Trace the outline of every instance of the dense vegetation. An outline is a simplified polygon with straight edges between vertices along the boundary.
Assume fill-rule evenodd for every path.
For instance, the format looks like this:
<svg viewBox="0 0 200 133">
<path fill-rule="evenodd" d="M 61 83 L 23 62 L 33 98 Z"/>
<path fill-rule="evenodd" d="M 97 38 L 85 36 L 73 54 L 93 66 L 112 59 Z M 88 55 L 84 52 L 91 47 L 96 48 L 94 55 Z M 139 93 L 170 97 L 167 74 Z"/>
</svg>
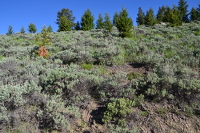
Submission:
<svg viewBox="0 0 200 133">
<path fill-rule="evenodd" d="M 95 28 L 94 21 L 94 17 L 88 8 L 84 13 L 80 22 L 74 23 L 75 18 L 71 10 L 67 9 L 62 9 L 57 16 L 58 32 L 52 32 L 52 26 L 44 26 L 41 33 L 36 33 L 37 27 L 31 22 L 29 26 L 29 34 L 25 33 L 24 27 L 22 27 L 19 33 L 15 33 L 10 25 L 6 35 L 0 35 L 0 132 L 17 133 L 62 132 L 78 132 L 82 133 L 95 132 L 129 133 L 142 132 L 200 132 L 200 122 L 199 118 L 200 112 L 200 78 L 199 74 L 200 62 L 200 7 L 194 8 L 188 13 L 188 6 L 186 0 L 180 0 L 178 6 L 168 7 L 160 7 L 155 17 L 152 7 L 145 13 L 139 8 L 137 22 L 139 26 L 133 26 L 133 22 L 125 8 L 115 14 L 112 22 L 108 13 L 103 17 L 100 13 Z"/>
<path fill-rule="evenodd" d="M 144 132 L 143 124 L 134 122 L 144 116 L 149 122 L 153 123 L 151 116 L 151 108 L 147 108 L 146 105 L 151 104 L 167 104 L 170 108 L 160 108 L 155 111 L 154 117 L 158 116 L 162 118 L 166 113 L 172 113 L 178 116 L 186 116 L 187 119 L 191 118 L 196 118 L 200 113 L 200 79 L 199 75 L 200 59 L 200 21 L 195 21 L 188 23 L 183 23 L 183 25 L 178 27 L 170 27 L 167 25 L 157 24 L 151 27 L 147 27 L 143 25 L 137 27 L 133 27 L 132 32 L 133 36 L 129 38 L 121 38 L 119 31 L 114 26 L 111 33 L 104 29 L 99 29 L 87 31 L 75 31 L 49 32 L 48 41 L 46 44 L 47 34 L 46 30 L 39 34 L 35 33 L 18 33 L 10 35 L 0 35 L 0 131 L 13 133 L 38 132 L 52 132 L 56 130 L 59 132 Z M 136 70 L 139 68 L 144 71 L 138 71 L 112 70 L 114 68 L 125 64 L 131 65 Z M 38 55 L 37 52 L 41 46 L 45 46 L 48 51 L 48 57 Z M 199 119 L 191 124 L 196 125 L 193 131 L 200 132 Z M 150 129 L 158 132 L 160 127 L 155 128 L 155 125 L 148 125 Z M 173 130 L 187 132 L 178 128 L 173 128 Z M 136 114 L 135 109 L 139 110 L 140 114 Z M 52 45 L 47 45 L 50 41 Z M 168 126 L 169 130 L 172 127 Z"/>
</svg>

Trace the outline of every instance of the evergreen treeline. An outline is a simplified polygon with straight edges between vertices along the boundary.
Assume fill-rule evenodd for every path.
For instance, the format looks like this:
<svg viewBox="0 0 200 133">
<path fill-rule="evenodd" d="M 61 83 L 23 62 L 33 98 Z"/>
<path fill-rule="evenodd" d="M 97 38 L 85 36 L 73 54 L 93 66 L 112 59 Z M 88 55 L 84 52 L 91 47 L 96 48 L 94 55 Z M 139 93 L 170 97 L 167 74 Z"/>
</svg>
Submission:
<svg viewBox="0 0 200 133">
<path fill-rule="evenodd" d="M 111 32 L 113 26 L 116 26 L 117 28 L 120 32 L 120 36 L 123 37 L 131 37 L 132 35 L 131 28 L 132 30 L 133 23 L 132 19 L 128 16 L 128 11 L 122 7 L 122 11 L 119 13 L 116 12 L 113 17 L 113 20 L 111 20 L 109 14 L 105 12 L 105 17 L 102 16 L 102 14 L 99 14 L 98 18 L 95 26 L 94 21 L 95 19 L 90 9 L 87 9 L 82 16 L 80 22 L 74 23 L 75 17 L 73 14 L 73 11 L 69 9 L 63 8 L 62 10 L 57 12 L 57 18 L 55 23 L 58 24 L 58 32 L 62 31 L 79 30 L 83 30 L 85 31 L 90 30 L 95 28 L 98 29 L 105 29 Z M 186 23 L 197 20 L 200 20 L 200 3 L 197 8 L 193 7 L 189 12 L 188 7 L 190 5 L 188 5 L 186 0 L 179 0 L 178 5 L 173 5 L 173 7 L 165 6 L 163 6 L 159 7 L 157 14 L 154 14 L 154 12 L 153 8 L 151 8 L 145 12 L 143 11 L 141 7 L 139 7 L 137 16 L 136 21 L 138 25 L 141 25 L 152 26 L 158 23 L 163 23 L 173 27 L 182 25 L 183 22 Z M 31 22 L 27 30 L 31 33 L 35 33 L 37 30 L 36 26 L 32 23 Z M 7 35 L 10 35 L 14 33 L 12 30 L 12 26 L 9 26 L 8 30 Z M 20 31 L 21 33 L 25 33 L 24 27 L 22 27 Z M 52 32 L 53 31 L 51 25 L 50 27 L 49 25 L 48 30 Z"/>
<path fill-rule="evenodd" d="M 174 26 L 178 26 L 182 25 L 183 22 L 187 23 L 196 20 L 200 20 L 200 5 L 198 5 L 198 8 L 194 8 L 193 6 L 190 12 L 188 10 L 188 6 L 187 1 L 183 0 L 179 0 L 178 5 L 179 6 L 173 5 L 173 7 L 165 6 L 159 7 L 158 11 L 155 17 L 154 12 L 152 8 L 150 8 L 147 12 L 146 10 L 146 15 L 143 11 L 141 7 L 139 7 L 137 16 L 136 21 L 138 25 L 144 25 L 153 26 L 154 24 L 163 22 L 168 23 L 168 25 L 173 27 Z"/>
</svg>

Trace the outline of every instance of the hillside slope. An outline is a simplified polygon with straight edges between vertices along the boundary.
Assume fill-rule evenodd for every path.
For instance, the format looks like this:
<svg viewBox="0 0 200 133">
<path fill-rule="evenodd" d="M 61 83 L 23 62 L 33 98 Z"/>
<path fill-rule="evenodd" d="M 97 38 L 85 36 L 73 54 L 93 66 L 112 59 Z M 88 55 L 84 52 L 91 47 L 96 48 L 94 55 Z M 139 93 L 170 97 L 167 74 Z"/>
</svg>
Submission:
<svg viewBox="0 0 200 133">
<path fill-rule="evenodd" d="M 134 38 L 122 38 L 118 37 L 119 33 L 115 27 L 111 33 L 105 30 L 77 31 L 60 32 L 50 33 L 50 37 L 52 45 L 46 47 L 50 57 L 45 58 L 38 56 L 36 51 L 40 48 L 36 45 L 41 42 L 35 40 L 36 34 L 27 34 L 17 33 L 10 36 L 0 35 L 0 132 L 19 133 L 33 132 L 31 133 L 49 132 L 56 133 L 54 132 L 94 133 L 98 132 L 127 133 L 139 132 L 144 133 L 172 132 L 183 133 L 196 133 L 200 132 L 200 79 L 199 74 L 200 60 L 200 21 L 195 21 L 179 27 L 170 27 L 158 24 L 152 27 L 138 26 L 140 27 L 133 27 Z"/>
</svg>

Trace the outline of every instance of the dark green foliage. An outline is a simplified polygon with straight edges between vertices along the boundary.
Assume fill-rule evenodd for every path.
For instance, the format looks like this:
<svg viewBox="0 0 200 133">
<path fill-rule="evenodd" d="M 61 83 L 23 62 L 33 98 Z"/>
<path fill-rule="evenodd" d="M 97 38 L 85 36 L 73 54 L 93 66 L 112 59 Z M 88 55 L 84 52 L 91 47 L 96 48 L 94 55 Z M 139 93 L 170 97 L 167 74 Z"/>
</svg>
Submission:
<svg viewBox="0 0 200 133">
<path fill-rule="evenodd" d="M 128 17 L 128 11 L 124 8 L 123 7 L 121 11 L 118 16 L 118 18 L 116 14 L 115 18 L 116 16 L 115 22 L 116 26 L 118 29 L 120 33 L 120 36 L 123 37 L 132 37 L 133 35 L 132 33 L 133 23 L 132 19 Z"/>
<path fill-rule="evenodd" d="M 171 9 L 170 7 L 166 7 L 166 10 L 164 16 L 165 14 L 164 18 L 164 22 L 168 22 L 170 26 L 174 27 L 172 26 L 178 26 L 182 25 L 182 21 L 180 12 L 176 6 L 175 6 Z"/>
<path fill-rule="evenodd" d="M 110 33 L 112 30 L 113 25 L 111 19 L 110 21 L 110 17 L 108 13 L 105 13 L 105 16 L 103 24 L 104 25 L 104 29 L 108 30 Z"/>
<path fill-rule="evenodd" d="M 159 7 L 158 12 L 156 18 L 157 23 L 164 22 L 164 17 L 165 9 L 167 9 L 163 6 L 161 7 Z"/>
<path fill-rule="evenodd" d="M 197 10 L 193 7 L 192 8 L 190 12 L 190 21 L 198 20 L 199 16 L 199 14 Z"/>
<path fill-rule="evenodd" d="M 173 7 L 173 8 L 170 13 L 171 16 L 170 19 L 169 23 L 171 23 L 168 25 L 173 26 L 178 26 L 182 25 L 181 17 L 180 16 L 180 11 L 176 8 L 178 7 Z M 185 21 L 186 21 L 186 20 L 185 19 Z"/>
<path fill-rule="evenodd" d="M 53 30 L 50 24 L 47 28 L 47 32 L 53 32 Z"/>
<path fill-rule="evenodd" d="M 145 13 L 143 12 L 141 7 L 139 7 L 137 16 L 138 16 L 136 19 L 137 24 L 140 25 L 144 25 L 145 23 Z"/>
<path fill-rule="evenodd" d="M 10 27 L 9 25 L 8 30 L 9 31 L 5 34 L 9 36 L 10 35 L 14 34 L 14 32 L 11 25 Z"/>
<path fill-rule="evenodd" d="M 124 119 L 128 116 L 127 115 L 131 114 L 133 110 L 132 111 L 131 107 L 135 106 L 135 102 L 130 100 L 131 99 L 122 98 L 118 98 L 120 99 L 116 99 L 114 102 L 108 103 L 107 108 L 107 109 L 104 113 L 103 122 L 108 122 L 113 121 L 117 124 L 122 125 L 120 126 L 125 126 L 126 124 L 126 120 Z"/>
<path fill-rule="evenodd" d="M 69 22 L 70 23 L 71 23 L 70 27 L 71 25 L 70 29 L 72 29 L 74 26 L 75 28 L 75 26 L 74 22 L 75 18 L 73 15 L 73 14 L 72 10 L 64 8 L 62 10 L 57 12 L 57 17 L 56 22 L 57 20 L 56 24 L 60 25 L 61 20 L 61 16 L 62 18 L 64 16 Z"/>
<path fill-rule="evenodd" d="M 24 27 L 22 26 L 21 30 L 20 28 L 20 33 L 25 33 Z"/>
<path fill-rule="evenodd" d="M 183 22 L 189 22 L 188 15 L 189 15 L 188 12 L 188 6 L 187 1 L 183 0 L 179 0 L 178 5 L 178 11 L 180 12 L 180 16 Z"/>
<path fill-rule="evenodd" d="M 197 10 L 199 15 L 198 20 L 200 20 L 200 5 L 199 3 Z"/>
<path fill-rule="evenodd" d="M 200 35 L 200 29 L 199 31 L 195 31 L 195 35 Z"/>
<path fill-rule="evenodd" d="M 80 22 L 78 20 L 75 27 L 75 30 L 81 30 Z"/>
<path fill-rule="evenodd" d="M 171 11 L 171 8 L 168 6 L 166 6 L 165 9 L 163 21 L 165 22 L 169 22 L 171 17 L 171 13 L 170 15 Z"/>
<path fill-rule="evenodd" d="M 113 25 L 116 26 L 116 22 L 118 17 L 119 17 L 119 15 L 116 11 L 113 18 Z"/>
<path fill-rule="evenodd" d="M 93 29 L 94 29 L 94 21 L 93 23 L 94 19 L 94 15 L 93 17 L 91 10 L 90 12 L 90 9 L 87 9 L 84 13 L 81 19 L 81 29 L 85 31 L 87 31 Z"/>
<path fill-rule="evenodd" d="M 143 76 L 139 73 L 132 72 L 128 74 L 127 73 L 127 78 L 130 80 Z"/>
<path fill-rule="evenodd" d="M 30 23 L 28 27 L 29 27 L 28 31 L 31 33 L 36 33 L 37 29 L 35 25 L 36 24 Z"/>
<path fill-rule="evenodd" d="M 102 15 L 100 14 L 99 13 L 98 19 L 96 23 L 96 29 L 103 29 L 104 28 L 104 24 Z"/>
<path fill-rule="evenodd" d="M 72 22 L 64 16 L 62 16 L 61 15 L 59 24 L 58 28 L 59 26 L 58 32 L 63 31 L 70 31 L 73 24 L 74 23 L 70 23 Z"/>
<path fill-rule="evenodd" d="M 145 22 L 145 25 L 152 26 L 156 23 L 153 9 L 151 7 L 146 13 L 145 20 L 144 18 Z"/>
</svg>

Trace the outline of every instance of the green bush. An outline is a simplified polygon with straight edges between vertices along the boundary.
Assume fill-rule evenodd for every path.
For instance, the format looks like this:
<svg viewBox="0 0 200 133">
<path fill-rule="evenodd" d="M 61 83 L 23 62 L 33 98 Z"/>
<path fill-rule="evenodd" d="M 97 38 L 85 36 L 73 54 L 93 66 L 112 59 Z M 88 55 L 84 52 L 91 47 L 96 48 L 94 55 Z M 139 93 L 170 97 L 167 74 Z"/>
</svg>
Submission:
<svg viewBox="0 0 200 133">
<path fill-rule="evenodd" d="M 131 80 L 142 76 L 142 74 L 140 73 L 130 72 L 132 73 L 128 73 L 127 76 L 128 80 Z"/>
<path fill-rule="evenodd" d="M 108 103 L 107 108 L 108 109 L 104 112 L 104 116 L 102 120 L 102 121 L 106 123 L 114 121 L 116 123 L 120 125 L 125 125 L 126 123 L 125 119 L 128 115 L 132 113 L 132 111 L 133 111 L 131 107 L 135 106 L 136 104 L 135 102 L 130 100 L 126 98 L 118 98 L 120 99 L 116 99 L 114 102 Z"/>
<path fill-rule="evenodd" d="M 195 35 L 200 35 L 200 29 L 199 31 L 195 31 Z"/>
<path fill-rule="evenodd" d="M 94 68 L 93 64 L 88 64 L 84 63 L 80 66 L 83 68 L 89 70 L 93 68 Z"/>
</svg>

